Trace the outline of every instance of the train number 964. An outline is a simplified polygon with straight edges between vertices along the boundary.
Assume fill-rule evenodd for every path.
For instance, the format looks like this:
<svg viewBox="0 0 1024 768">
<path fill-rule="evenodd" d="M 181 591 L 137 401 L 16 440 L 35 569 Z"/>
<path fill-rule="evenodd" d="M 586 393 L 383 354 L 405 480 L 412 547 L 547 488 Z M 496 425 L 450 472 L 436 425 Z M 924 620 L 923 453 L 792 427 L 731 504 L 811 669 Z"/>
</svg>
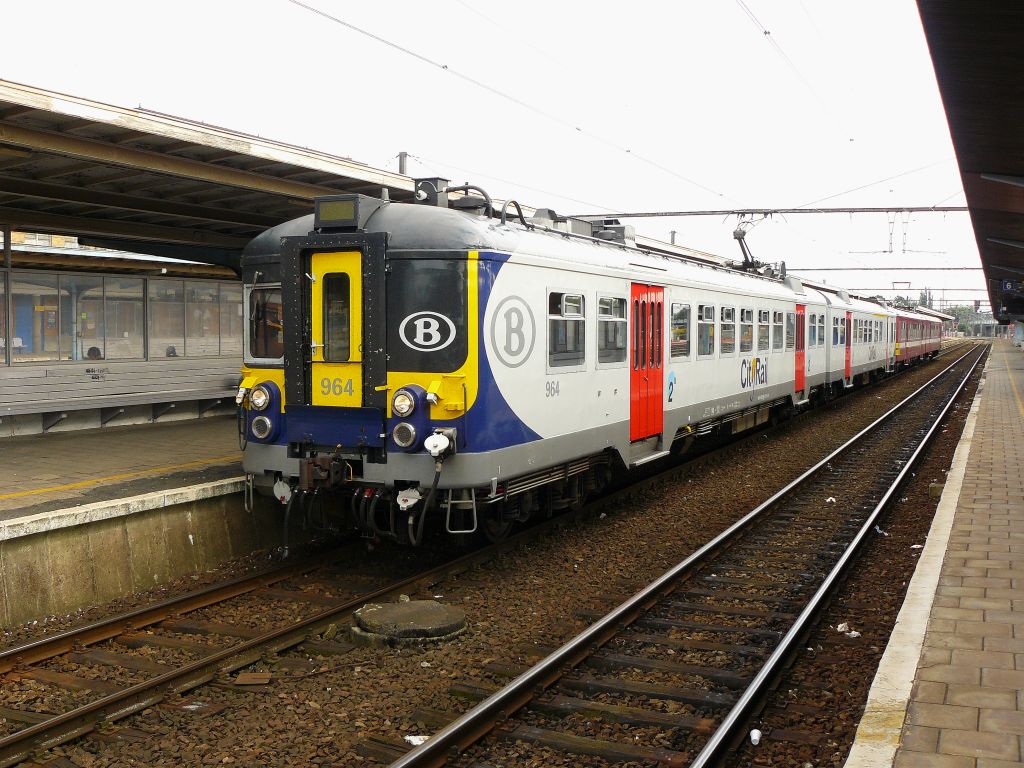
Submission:
<svg viewBox="0 0 1024 768">
<path fill-rule="evenodd" d="M 351 395 L 354 393 L 353 383 L 352 379 L 333 378 L 323 377 L 320 382 L 321 393 L 324 395 L 331 395 L 340 396 L 344 394 Z"/>
</svg>

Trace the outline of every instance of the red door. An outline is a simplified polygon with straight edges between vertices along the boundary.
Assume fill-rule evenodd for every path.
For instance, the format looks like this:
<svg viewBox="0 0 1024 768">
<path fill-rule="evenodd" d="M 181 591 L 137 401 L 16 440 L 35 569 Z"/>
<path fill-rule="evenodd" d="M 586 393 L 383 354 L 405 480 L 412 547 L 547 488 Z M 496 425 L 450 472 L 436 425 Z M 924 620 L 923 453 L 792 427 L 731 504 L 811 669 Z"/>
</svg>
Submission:
<svg viewBox="0 0 1024 768">
<path fill-rule="evenodd" d="M 800 400 L 804 398 L 802 394 L 806 387 L 806 342 L 805 338 L 806 328 L 805 321 L 806 305 L 796 304 L 795 372 L 795 391 L 801 394 Z"/>
<path fill-rule="evenodd" d="M 660 434 L 663 430 L 663 395 L 664 319 L 663 287 L 651 286 L 643 284 L 631 284 L 631 320 L 632 324 L 630 366 L 630 440 L 634 441 Z"/>
<path fill-rule="evenodd" d="M 848 381 L 852 375 L 852 312 L 846 312 L 845 327 L 845 369 L 844 376 Z"/>
</svg>

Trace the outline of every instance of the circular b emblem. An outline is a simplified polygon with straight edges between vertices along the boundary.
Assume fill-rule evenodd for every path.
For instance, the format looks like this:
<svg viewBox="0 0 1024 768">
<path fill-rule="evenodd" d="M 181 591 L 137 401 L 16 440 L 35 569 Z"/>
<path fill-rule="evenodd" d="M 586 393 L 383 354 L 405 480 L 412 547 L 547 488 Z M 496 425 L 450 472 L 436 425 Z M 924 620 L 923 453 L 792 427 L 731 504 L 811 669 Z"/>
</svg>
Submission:
<svg viewBox="0 0 1024 768">
<path fill-rule="evenodd" d="M 525 300 L 518 296 L 512 295 L 503 299 L 497 306 L 491 318 L 490 329 L 491 348 L 500 362 L 509 369 L 521 366 L 531 355 L 536 339 L 536 327 L 533 313 Z"/>
<path fill-rule="evenodd" d="M 456 328 L 451 319 L 440 313 L 431 311 L 419 311 L 408 316 L 400 323 L 399 334 L 403 342 L 412 349 L 423 352 L 431 352 L 443 349 L 450 345 L 456 338 Z"/>
</svg>

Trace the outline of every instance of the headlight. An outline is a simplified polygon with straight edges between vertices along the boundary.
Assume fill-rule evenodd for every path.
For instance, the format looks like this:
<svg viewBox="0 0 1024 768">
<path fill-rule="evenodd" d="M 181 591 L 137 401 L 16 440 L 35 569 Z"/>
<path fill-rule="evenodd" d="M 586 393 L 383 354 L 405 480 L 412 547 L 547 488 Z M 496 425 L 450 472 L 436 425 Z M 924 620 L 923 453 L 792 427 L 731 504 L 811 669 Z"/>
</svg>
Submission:
<svg viewBox="0 0 1024 768">
<path fill-rule="evenodd" d="M 258 439 L 265 439 L 272 433 L 273 425 L 269 418 L 265 416 L 258 416 L 252 420 L 251 427 L 252 434 Z"/>
<path fill-rule="evenodd" d="M 409 448 L 416 442 L 416 431 L 413 425 L 406 422 L 400 422 L 394 428 L 392 436 L 396 444 L 403 448 Z"/>
<path fill-rule="evenodd" d="M 258 386 L 254 388 L 249 396 L 250 403 L 255 410 L 262 411 L 266 409 L 270 403 L 270 393 L 264 386 Z"/>
<path fill-rule="evenodd" d="M 412 413 L 415 407 L 415 400 L 412 394 L 406 390 L 399 390 L 395 395 L 392 402 L 392 408 L 394 413 L 400 417 L 407 417 Z"/>
</svg>

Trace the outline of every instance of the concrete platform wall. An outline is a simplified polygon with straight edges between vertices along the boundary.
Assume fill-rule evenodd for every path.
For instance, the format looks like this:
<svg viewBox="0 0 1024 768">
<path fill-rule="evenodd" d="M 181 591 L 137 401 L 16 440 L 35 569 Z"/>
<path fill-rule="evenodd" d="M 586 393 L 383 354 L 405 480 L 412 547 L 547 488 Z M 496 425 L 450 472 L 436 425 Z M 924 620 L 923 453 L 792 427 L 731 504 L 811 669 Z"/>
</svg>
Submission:
<svg viewBox="0 0 1024 768">
<path fill-rule="evenodd" d="M 0 625 L 7 626 L 45 617 L 65 614 L 155 586 L 175 578 L 205 571 L 229 559 L 280 545 L 282 512 L 275 500 L 257 497 L 254 512 L 244 511 L 240 480 L 218 482 L 216 489 L 196 492 L 185 489 L 90 505 L 6 522 L 0 532 Z"/>
</svg>

